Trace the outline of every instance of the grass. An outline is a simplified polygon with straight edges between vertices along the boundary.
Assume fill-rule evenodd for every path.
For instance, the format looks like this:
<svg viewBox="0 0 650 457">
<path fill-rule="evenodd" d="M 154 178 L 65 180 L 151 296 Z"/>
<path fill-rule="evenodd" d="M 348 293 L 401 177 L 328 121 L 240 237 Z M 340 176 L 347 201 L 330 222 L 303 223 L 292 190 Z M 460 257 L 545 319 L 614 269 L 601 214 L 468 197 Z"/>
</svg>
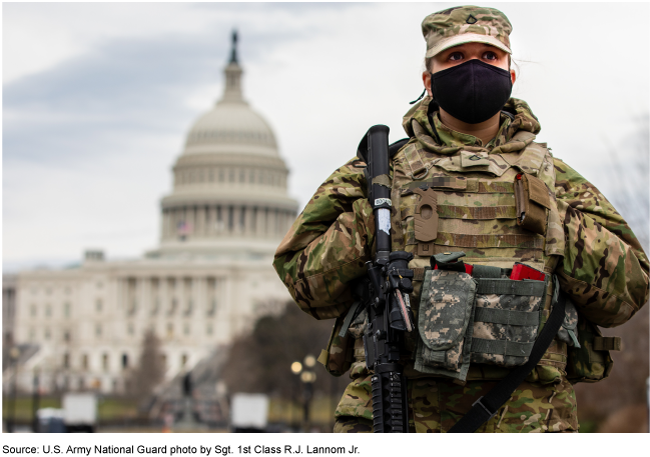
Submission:
<svg viewBox="0 0 650 457">
<path fill-rule="evenodd" d="M 98 401 L 98 417 L 99 421 L 109 421 L 123 418 L 136 416 L 137 412 L 137 405 L 134 401 L 123 399 L 101 398 Z M 16 397 L 15 414 L 15 421 L 23 423 L 33 420 L 33 400 L 31 396 L 27 397 Z M 39 401 L 39 408 L 61 408 L 61 397 L 41 397 Z M 4 396 L 3 399 L 3 409 L 2 414 L 4 421 L 9 417 L 13 402 L 11 397 Z"/>
</svg>

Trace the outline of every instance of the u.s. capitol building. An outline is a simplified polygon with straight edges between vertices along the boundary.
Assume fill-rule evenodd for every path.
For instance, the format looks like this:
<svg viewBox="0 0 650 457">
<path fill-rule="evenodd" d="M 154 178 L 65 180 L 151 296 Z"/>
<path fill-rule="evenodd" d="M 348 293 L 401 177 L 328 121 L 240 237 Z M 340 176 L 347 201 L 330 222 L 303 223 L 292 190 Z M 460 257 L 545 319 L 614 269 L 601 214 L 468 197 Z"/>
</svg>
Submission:
<svg viewBox="0 0 650 457">
<path fill-rule="evenodd" d="M 223 96 L 210 111 L 199 117 L 188 133 L 183 151 L 173 166 L 173 191 L 161 200 L 161 231 L 159 247 L 138 259 L 125 261 L 106 261 L 101 250 L 87 251 L 81 265 L 70 269 L 22 271 L 15 276 L 15 309 L 13 342 L 20 348 L 18 386 L 30 390 L 34 370 L 39 373 L 43 391 L 96 389 L 107 394 L 124 390 L 125 375 L 138 361 L 144 332 L 152 328 L 161 340 L 168 379 L 189 368 L 254 323 L 255 317 L 272 305 L 290 298 L 270 265 L 274 251 L 296 216 L 297 202 L 287 195 L 287 166 L 279 154 L 274 133 L 264 119 L 251 108 L 242 95 L 242 73 L 233 39 L 233 49 L 225 71 L 225 86 Z M 11 374 L 6 369 L 4 389 Z"/>
</svg>

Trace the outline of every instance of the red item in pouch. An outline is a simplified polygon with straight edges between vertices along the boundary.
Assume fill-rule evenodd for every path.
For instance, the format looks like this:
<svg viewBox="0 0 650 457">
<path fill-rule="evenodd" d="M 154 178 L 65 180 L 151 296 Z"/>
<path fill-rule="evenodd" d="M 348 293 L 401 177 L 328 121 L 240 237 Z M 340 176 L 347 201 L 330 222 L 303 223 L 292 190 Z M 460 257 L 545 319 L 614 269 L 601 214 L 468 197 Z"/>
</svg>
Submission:
<svg viewBox="0 0 650 457">
<path fill-rule="evenodd" d="M 516 263 L 513 268 L 510 278 L 512 280 L 520 280 L 527 279 L 543 281 L 545 280 L 545 274 L 527 265 L 519 263 Z"/>
</svg>

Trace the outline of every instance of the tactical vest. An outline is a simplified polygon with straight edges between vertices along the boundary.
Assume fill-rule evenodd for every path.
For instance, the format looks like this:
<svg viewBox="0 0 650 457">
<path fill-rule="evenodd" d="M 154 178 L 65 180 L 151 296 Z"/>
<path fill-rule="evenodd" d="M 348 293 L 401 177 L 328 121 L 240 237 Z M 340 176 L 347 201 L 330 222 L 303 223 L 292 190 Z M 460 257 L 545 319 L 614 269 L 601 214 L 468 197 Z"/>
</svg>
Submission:
<svg viewBox="0 0 650 457">
<path fill-rule="evenodd" d="M 555 171 L 551 155 L 545 144 L 533 142 L 535 135 L 520 130 L 499 152 L 488 154 L 484 148 L 468 146 L 452 155 L 438 154 L 424 148 L 413 137 L 392 160 L 392 249 L 410 252 L 415 258 L 408 264 L 415 272 L 411 302 L 419 331 L 407 335 L 404 354 L 405 374 L 410 378 L 442 375 L 467 380 L 495 380 L 503 378 L 511 367 L 525 363 L 526 355 L 550 314 L 556 290 L 552 274 L 564 252 L 565 236 L 555 197 Z M 463 261 L 474 266 L 476 303 L 476 313 L 447 314 L 437 308 L 435 319 L 421 318 L 419 307 L 422 291 L 432 294 L 425 282 L 436 276 L 438 280 L 444 272 L 432 272 L 430 265 L 432 256 L 452 257 L 464 251 Z M 333 374 L 339 374 L 350 366 L 352 378 L 367 374 L 362 338 L 365 314 L 352 311 L 335 323 L 328 348 L 319 358 Z M 555 382 L 567 369 L 568 344 L 574 346 L 578 317 L 575 308 L 570 305 L 563 329 L 526 380 L 530 382 Z M 546 273 L 546 282 L 526 281 L 538 284 L 516 285 L 506 278 L 516 262 Z M 453 366 L 463 355 L 454 352 L 470 350 L 452 344 L 464 339 L 471 345 L 471 365 Z M 445 318 L 462 325 L 444 329 L 427 328 L 427 322 L 444 322 Z M 454 283 L 437 282 L 453 288 L 464 287 L 455 276 Z M 345 339 L 354 339 L 353 355 L 341 348 L 352 342 Z M 611 358 L 603 361 L 603 370 L 611 371 Z M 423 354 L 434 365 L 424 366 L 422 360 Z M 505 308 L 498 303 L 505 298 L 508 302 Z M 464 309 L 455 304 L 446 310 Z M 516 340 L 523 335 L 524 344 Z"/>
<path fill-rule="evenodd" d="M 405 250 L 415 255 L 409 266 L 415 270 L 414 292 L 411 300 L 417 320 L 421 321 L 418 310 L 423 281 L 432 256 L 462 251 L 466 254 L 462 259 L 466 264 L 511 269 L 515 263 L 522 263 L 544 272 L 550 277 L 564 251 L 564 234 L 555 199 L 555 169 L 546 145 L 533 142 L 534 134 L 520 131 L 501 150 L 507 150 L 511 144 L 517 145 L 517 151 L 488 154 L 484 148 L 468 147 L 451 155 L 435 154 L 412 139 L 393 160 L 392 199 L 395 210 L 392 217 L 393 235 L 393 250 Z M 503 361 L 514 356 L 507 348 L 484 348 L 481 356 L 475 356 L 466 379 L 497 379 L 503 377 L 509 365 Z M 537 333 L 550 313 L 553 291 L 553 281 L 547 280 L 542 291 L 537 287 L 534 295 L 521 296 L 530 306 L 518 309 L 525 320 L 535 321 L 534 313 L 538 313 L 538 325 L 530 326 Z M 546 378 L 559 376 L 558 369 L 564 370 L 567 359 L 566 343 L 556 340 L 539 363 L 542 369 L 533 374 Z M 493 325 L 479 321 L 476 315 L 472 324 L 475 335 L 496 329 L 503 334 L 513 333 L 514 327 L 506 324 L 513 317 L 503 316 L 503 323 L 493 314 L 484 318 Z M 487 294 L 496 290 L 478 290 L 478 299 L 489 300 L 500 294 Z M 420 342 L 411 337 L 407 348 L 414 351 Z M 425 374 L 417 370 L 407 370 L 407 375 L 414 377 Z M 527 217 L 521 222 L 518 217 L 525 208 Z M 502 363 L 490 363 L 490 359 L 500 359 Z"/>
</svg>

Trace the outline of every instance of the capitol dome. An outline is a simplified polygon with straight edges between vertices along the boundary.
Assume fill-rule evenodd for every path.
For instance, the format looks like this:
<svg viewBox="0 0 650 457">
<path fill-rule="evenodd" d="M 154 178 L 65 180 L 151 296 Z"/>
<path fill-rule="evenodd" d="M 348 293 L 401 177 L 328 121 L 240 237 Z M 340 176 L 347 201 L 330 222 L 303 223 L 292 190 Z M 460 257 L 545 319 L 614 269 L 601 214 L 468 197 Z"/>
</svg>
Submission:
<svg viewBox="0 0 650 457">
<path fill-rule="evenodd" d="M 230 59 L 224 71 L 225 83 L 223 95 L 210 111 L 200 116 L 193 124 L 186 138 L 184 149 L 173 167 L 174 179 L 173 192 L 162 199 L 162 223 L 160 248 L 151 255 L 164 256 L 184 254 L 215 256 L 248 256 L 271 255 L 296 217 L 298 203 L 287 195 L 287 179 L 289 171 L 279 153 L 276 138 L 271 128 L 262 116 L 254 111 L 244 99 L 241 84 L 243 71 L 238 61 L 236 44 L 237 38 L 234 33 Z"/>
<path fill-rule="evenodd" d="M 185 154 L 198 154 L 204 152 L 210 153 L 219 152 L 229 152 L 235 144 L 241 145 L 251 153 L 255 147 L 255 153 L 277 157 L 278 153 L 275 137 L 268 123 L 242 100 L 240 103 L 226 102 L 220 102 L 209 112 L 200 117 L 189 132 L 185 146 Z"/>
</svg>

